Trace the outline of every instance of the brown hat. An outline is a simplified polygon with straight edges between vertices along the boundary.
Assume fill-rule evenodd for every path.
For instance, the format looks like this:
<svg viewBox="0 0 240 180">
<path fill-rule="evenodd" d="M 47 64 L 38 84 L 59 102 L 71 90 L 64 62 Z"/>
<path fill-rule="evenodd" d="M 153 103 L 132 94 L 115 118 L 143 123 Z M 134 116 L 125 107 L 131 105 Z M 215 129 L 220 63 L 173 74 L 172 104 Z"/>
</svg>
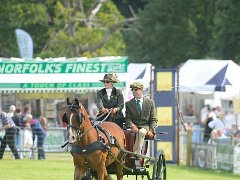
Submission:
<svg viewBox="0 0 240 180">
<path fill-rule="evenodd" d="M 130 87 L 130 88 L 134 88 L 143 89 L 144 87 L 142 83 L 140 82 L 135 82 L 131 84 Z"/>
<path fill-rule="evenodd" d="M 103 80 L 98 80 L 102 82 L 106 81 L 110 81 L 114 83 L 119 82 L 120 82 L 117 78 L 116 74 L 105 74 Z"/>
</svg>

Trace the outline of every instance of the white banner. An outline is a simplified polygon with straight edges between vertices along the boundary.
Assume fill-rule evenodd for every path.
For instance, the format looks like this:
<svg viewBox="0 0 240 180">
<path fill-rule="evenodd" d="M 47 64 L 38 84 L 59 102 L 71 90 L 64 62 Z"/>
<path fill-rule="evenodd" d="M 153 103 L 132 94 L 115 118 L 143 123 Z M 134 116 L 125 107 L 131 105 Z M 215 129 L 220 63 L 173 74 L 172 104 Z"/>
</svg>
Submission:
<svg viewBox="0 0 240 180">
<path fill-rule="evenodd" d="M 21 29 L 16 29 L 15 31 L 18 45 L 20 54 L 21 59 L 22 58 L 33 58 L 33 42 L 31 36 L 25 31 Z"/>
</svg>

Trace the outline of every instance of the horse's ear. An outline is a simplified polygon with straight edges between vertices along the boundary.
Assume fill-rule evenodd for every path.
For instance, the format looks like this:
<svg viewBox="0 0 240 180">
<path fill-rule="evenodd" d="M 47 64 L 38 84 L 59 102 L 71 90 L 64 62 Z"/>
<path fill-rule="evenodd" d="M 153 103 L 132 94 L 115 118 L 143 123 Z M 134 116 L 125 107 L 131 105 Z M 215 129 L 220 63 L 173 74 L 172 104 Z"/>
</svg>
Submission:
<svg viewBox="0 0 240 180">
<path fill-rule="evenodd" d="M 67 96 L 67 105 L 69 105 L 69 98 Z"/>
<path fill-rule="evenodd" d="M 75 100 L 75 101 L 79 106 L 79 101 L 76 97 Z"/>
</svg>

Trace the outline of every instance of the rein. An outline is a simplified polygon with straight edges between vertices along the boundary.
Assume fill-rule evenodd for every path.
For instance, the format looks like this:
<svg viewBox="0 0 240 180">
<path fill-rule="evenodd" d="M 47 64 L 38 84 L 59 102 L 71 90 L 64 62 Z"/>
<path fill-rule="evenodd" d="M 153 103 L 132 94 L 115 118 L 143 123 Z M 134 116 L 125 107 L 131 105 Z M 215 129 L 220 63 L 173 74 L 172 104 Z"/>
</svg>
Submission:
<svg viewBox="0 0 240 180">
<path fill-rule="evenodd" d="M 67 124 L 67 129 L 72 128 L 74 128 L 77 132 L 77 138 L 79 138 L 79 139 L 83 137 L 86 134 L 92 129 L 101 124 L 105 121 L 106 121 L 110 114 L 111 114 L 112 110 L 111 108 L 110 110 L 107 114 L 105 118 L 101 121 L 95 122 L 94 125 L 81 134 L 80 135 L 80 130 L 81 126 L 79 127 L 73 126 L 72 124 L 68 125 Z M 71 110 L 74 108 L 72 107 L 76 108 L 78 107 L 79 109 L 79 106 L 74 105 L 70 105 L 67 107 Z M 69 142 L 68 140 L 62 145 L 60 146 L 63 148 L 70 143 Z M 98 119 L 104 116 L 106 114 L 104 113 L 97 118 Z M 71 119 L 73 115 L 71 113 L 70 119 Z"/>
<path fill-rule="evenodd" d="M 105 121 L 106 121 L 110 114 L 111 114 L 112 110 L 111 108 L 107 115 L 103 120 L 98 122 L 99 123 L 94 123 L 94 125 L 90 128 L 86 130 L 86 131 L 81 134 L 80 134 L 79 138 L 81 138 L 82 137 L 92 129 L 96 127 L 96 126 L 101 124 Z M 100 116 L 99 117 L 99 118 L 103 116 L 104 115 L 106 115 L 104 114 Z"/>
</svg>

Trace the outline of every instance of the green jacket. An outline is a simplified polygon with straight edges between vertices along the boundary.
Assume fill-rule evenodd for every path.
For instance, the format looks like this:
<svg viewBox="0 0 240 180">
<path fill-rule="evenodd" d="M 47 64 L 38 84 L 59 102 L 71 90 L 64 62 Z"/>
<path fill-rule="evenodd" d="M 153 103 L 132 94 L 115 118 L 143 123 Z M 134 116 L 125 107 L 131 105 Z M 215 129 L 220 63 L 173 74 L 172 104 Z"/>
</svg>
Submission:
<svg viewBox="0 0 240 180">
<path fill-rule="evenodd" d="M 153 100 L 144 97 L 143 100 L 142 109 L 141 113 L 138 111 L 135 98 L 131 99 L 131 100 L 126 102 L 125 105 L 126 111 L 125 115 L 126 115 L 125 119 L 128 126 L 130 127 L 134 124 L 135 125 L 139 128 L 139 127 L 147 129 L 148 131 L 151 130 L 154 132 L 155 132 L 155 127 L 157 126 L 157 122 L 155 109 L 155 105 Z"/>
</svg>

